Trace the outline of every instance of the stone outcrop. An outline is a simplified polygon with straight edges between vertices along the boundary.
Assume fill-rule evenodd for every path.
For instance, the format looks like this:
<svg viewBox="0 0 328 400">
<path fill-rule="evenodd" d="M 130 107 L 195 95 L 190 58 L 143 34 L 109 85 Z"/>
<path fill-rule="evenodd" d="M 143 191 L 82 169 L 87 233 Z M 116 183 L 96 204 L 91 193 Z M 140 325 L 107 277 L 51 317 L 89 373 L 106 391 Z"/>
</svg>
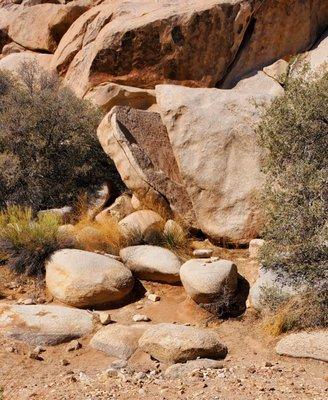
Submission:
<svg viewBox="0 0 328 400">
<path fill-rule="evenodd" d="M 122 263 L 109 257 L 102 255 L 85 251 L 72 249 L 65 249 L 54 253 L 46 265 L 46 282 L 49 292 L 58 300 L 66 304 L 77 307 L 95 306 L 108 303 L 116 303 L 124 299 L 132 289 L 134 284 L 134 279 L 129 269 L 125 267 Z"/>
<path fill-rule="evenodd" d="M 93 323 L 92 316 L 87 311 L 74 309 L 55 305 L 2 305 L 0 308 L 0 333 L 12 339 L 24 341 L 31 345 L 54 345 L 77 338 L 81 337 L 90 333 L 93 328 Z"/>
<path fill-rule="evenodd" d="M 267 103 L 283 92 L 281 85 L 261 72 L 255 76 L 242 81 L 233 89 L 229 90 L 185 88 L 181 86 L 163 85 L 156 86 L 156 97 L 162 119 L 167 129 L 172 149 L 199 225 L 203 232 L 215 240 L 244 243 L 255 237 L 263 225 L 261 215 L 257 202 L 257 197 L 263 181 L 260 165 L 261 151 L 257 144 L 257 137 L 254 129 L 261 113 L 254 103 Z"/>
<path fill-rule="evenodd" d="M 137 246 L 132 246 L 125 248 L 120 251 L 120 256 L 125 265 L 131 270 L 134 275 L 141 279 L 169 283 L 176 283 L 180 282 L 180 275 L 179 275 L 181 263 L 177 256 L 169 250 L 158 246 L 142 245 Z"/>
<path fill-rule="evenodd" d="M 299 358 L 310 358 L 323 361 L 328 362 L 328 332 L 323 330 L 322 331 L 304 332 L 293 333 L 288 335 L 279 341 L 276 347 L 276 352 L 281 355 L 284 355 Z"/>
<path fill-rule="evenodd" d="M 73 1 L 67 5 L 53 4 L 48 3 L 36 5 L 19 10 L 11 22 L 8 31 L 8 36 L 15 42 L 28 49 L 38 51 L 45 51 L 53 53 L 56 49 L 62 37 L 75 20 L 88 9 L 89 3 L 81 1 Z"/>
<path fill-rule="evenodd" d="M 227 347 L 221 343 L 218 334 L 213 331 L 181 325 L 165 323 L 162 323 L 147 329 L 138 342 L 141 349 L 149 354 L 154 358 L 162 362 L 173 363 L 183 362 L 189 360 L 193 360 L 197 358 L 206 358 L 217 359 L 224 358 L 227 353 Z"/>
<path fill-rule="evenodd" d="M 160 115 L 156 113 L 137 110 L 126 107 L 114 107 L 110 113 L 105 116 L 98 129 L 98 137 L 104 150 L 114 162 L 126 186 L 135 193 L 138 198 L 142 200 L 145 206 L 156 204 L 169 211 L 169 203 L 173 212 L 183 216 L 187 219 L 192 220 L 191 205 L 179 173 L 166 130 L 162 123 Z"/>
</svg>

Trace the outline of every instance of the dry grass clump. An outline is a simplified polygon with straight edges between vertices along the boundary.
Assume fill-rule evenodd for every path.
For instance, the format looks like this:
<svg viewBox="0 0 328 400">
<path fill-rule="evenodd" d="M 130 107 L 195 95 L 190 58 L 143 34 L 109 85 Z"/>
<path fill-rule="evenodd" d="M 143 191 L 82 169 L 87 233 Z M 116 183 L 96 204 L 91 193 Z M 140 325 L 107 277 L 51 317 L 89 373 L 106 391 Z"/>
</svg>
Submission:
<svg viewBox="0 0 328 400">
<path fill-rule="evenodd" d="M 328 292 L 320 291 L 321 292 L 309 291 L 305 293 L 293 296 L 284 301 L 264 318 L 263 323 L 264 330 L 271 335 L 276 336 L 289 331 L 309 328 L 313 329 L 319 327 L 328 327 Z"/>
<path fill-rule="evenodd" d="M 55 251 L 73 245 L 70 241 L 58 237 L 58 229 L 61 222 L 59 217 L 52 213 L 47 213 L 40 215 L 37 219 L 33 219 L 33 214 L 31 208 L 16 206 L 9 206 L 0 213 L 0 259 L 2 263 L 6 263 L 15 273 L 25 273 L 29 275 L 42 275 L 44 271 L 44 264 L 48 257 Z"/>
</svg>

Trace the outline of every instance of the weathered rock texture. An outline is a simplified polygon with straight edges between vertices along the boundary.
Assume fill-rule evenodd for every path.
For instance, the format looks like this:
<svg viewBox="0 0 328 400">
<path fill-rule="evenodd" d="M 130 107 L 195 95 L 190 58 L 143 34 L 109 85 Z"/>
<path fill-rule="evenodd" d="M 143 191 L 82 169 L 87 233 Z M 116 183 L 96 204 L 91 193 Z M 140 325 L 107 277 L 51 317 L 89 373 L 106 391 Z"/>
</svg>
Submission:
<svg viewBox="0 0 328 400">
<path fill-rule="evenodd" d="M 181 86 L 161 85 L 156 87 L 157 101 L 163 121 L 167 129 L 173 152 L 180 172 L 193 206 L 199 226 L 207 235 L 216 240 L 239 242 L 246 242 L 257 236 L 262 224 L 261 214 L 257 202 L 257 196 L 263 181 L 260 165 L 261 151 L 257 144 L 257 137 L 254 129 L 259 119 L 260 112 L 255 103 L 267 103 L 284 91 L 277 82 L 261 72 L 254 76 L 243 81 L 233 89 L 229 90 L 185 88 Z"/>
<path fill-rule="evenodd" d="M 16 14 L 15 18 L 11 21 L 8 32 L 8 36 L 17 43 L 31 50 L 54 52 L 63 35 L 76 19 L 87 10 L 87 2 L 73 1 L 67 5 L 51 4 L 41 4 L 30 7 L 23 8 Z"/>
<path fill-rule="evenodd" d="M 33 345 L 54 345 L 89 334 L 93 328 L 92 316 L 87 311 L 74 309 L 66 307 L 50 305 L 4 305 L 0 307 L 0 330 L 2 334 L 13 339 L 21 340 Z"/>
<path fill-rule="evenodd" d="M 159 114 L 132 109 L 128 107 L 114 107 L 110 113 L 104 118 L 98 129 L 98 137 L 105 151 L 115 163 L 122 179 L 128 188 L 132 190 L 143 203 L 151 206 L 155 204 L 161 205 L 165 209 L 170 204 L 173 211 L 178 214 L 182 215 L 187 219 L 192 219 L 191 205 L 179 173 L 169 140 L 166 129 L 163 125 Z"/>
</svg>

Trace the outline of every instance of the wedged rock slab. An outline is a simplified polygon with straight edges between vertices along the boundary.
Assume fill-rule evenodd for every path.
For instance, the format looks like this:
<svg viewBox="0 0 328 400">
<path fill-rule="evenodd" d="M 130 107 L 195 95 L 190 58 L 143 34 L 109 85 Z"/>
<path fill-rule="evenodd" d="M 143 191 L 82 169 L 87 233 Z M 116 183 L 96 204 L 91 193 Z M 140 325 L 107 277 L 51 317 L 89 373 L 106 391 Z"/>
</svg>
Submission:
<svg viewBox="0 0 328 400">
<path fill-rule="evenodd" d="M 264 179 L 261 169 L 262 152 L 257 143 L 257 136 L 255 129 L 260 118 L 260 111 L 256 103 L 267 104 L 284 91 L 275 80 L 261 72 L 256 75 L 242 81 L 234 88 L 230 90 L 185 88 L 181 86 L 165 85 L 156 86 L 156 99 L 163 122 L 167 129 L 174 156 L 194 210 L 199 227 L 203 232 L 216 241 L 242 243 L 246 243 L 257 236 L 263 224 L 261 211 L 257 201 Z"/>
<path fill-rule="evenodd" d="M 46 284 L 49 291 L 55 298 L 65 304 L 77 307 L 95 306 L 108 303 L 116 303 L 124 299 L 130 292 L 134 285 L 134 280 L 131 271 L 120 262 L 110 257 L 90 252 L 73 249 L 66 249 L 55 252 L 51 257 L 46 266 Z"/>
<path fill-rule="evenodd" d="M 170 208 L 175 213 L 182 216 L 187 220 L 194 221 L 192 207 L 178 169 L 169 140 L 167 132 L 158 113 L 132 109 L 128 107 L 114 107 L 104 118 L 98 128 L 97 134 L 104 151 L 113 160 L 120 175 L 125 184 L 141 201 L 144 207 L 157 205 L 170 213 Z"/>
<path fill-rule="evenodd" d="M 0 332 L 7 337 L 18 340 L 24 341 L 32 345 L 54 345 L 84 336 L 93 331 L 93 319 L 91 314 L 86 311 L 55 305 L 2 305 L 0 308 Z"/>
<path fill-rule="evenodd" d="M 141 279 L 169 283 L 176 283 L 180 282 L 180 268 L 181 264 L 179 258 L 174 253 L 167 249 L 161 247 L 148 245 L 140 245 L 138 246 L 132 246 L 125 248 L 120 251 L 120 255 L 124 263 L 132 272 L 136 276 Z"/>
<path fill-rule="evenodd" d="M 117 324 L 109 325 L 99 330 L 93 337 L 90 342 L 91 347 L 104 352 L 108 355 L 114 357 L 121 359 L 127 359 L 131 357 L 138 347 L 138 340 L 149 326 L 149 325 L 142 323 L 127 325 L 123 325 Z"/>
<path fill-rule="evenodd" d="M 183 379 L 189 374 L 196 370 L 215 369 L 220 369 L 223 367 L 222 362 L 218 360 L 208 359 L 198 359 L 194 360 L 190 360 L 185 363 L 180 363 L 174 364 L 168 367 L 165 371 L 165 376 L 170 379 Z"/>
<path fill-rule="evenodd" d="M 310 358 L 328 362 L 328 330 L 320 330 L 322 331 L 305 332 L 293 333 L 288 335 L 279 341 L 276 347 L 276 352 L 281 355 L 284 355 L 299 358 Z"/>
<path fill-rule="evenodd" d="M 154 358 L 160 361 L 170 363 L 177 363 L 195 359 L 199 357 L 203 358 L 220 359 L 225 357 L 227 353 L 227 347 L 221 343 L 219 335 L 213 331 L 181 325 L 167 323 L 164 323 L 153 326 L 144 332 L 139 341 L 139 347 L 145 352 L 149 354 Z"/>
</svg>

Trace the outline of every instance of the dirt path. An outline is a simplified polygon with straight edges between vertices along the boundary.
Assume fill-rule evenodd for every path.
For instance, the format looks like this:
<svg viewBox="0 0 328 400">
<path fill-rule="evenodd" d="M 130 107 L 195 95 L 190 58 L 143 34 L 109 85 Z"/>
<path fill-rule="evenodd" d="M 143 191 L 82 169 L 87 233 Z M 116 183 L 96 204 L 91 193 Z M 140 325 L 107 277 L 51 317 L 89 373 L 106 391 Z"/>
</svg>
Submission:
<svg viewBox="0 0 328 400">
<path fill-rule="evenodd" d="M 197 326 L 209 326 L 217 331 L 230 351 L 227 358 L 222 361 L 222 368 L 217 370 L 196 371 L 192 374 L 185 375 L 182 379 L 167 379 L 163 373 L 167 366 L 150 359 L 148 355 L 137 351 L 125 369 L 120 372 L 118 377 L 107 377 L 104 372 L 114 360 L 101 352 L 91 349 L 88 345 L 90 337 L 82 339 L 82 349 L 67 353 L 65 344 L 48 348 L 42 353 L 43 361 L 39 361 L 29 358 L 28 354 L 31 349 L 27 344 L 0 338 L 0 386 L 3 390 L 2 400 L 46 400 L 147 399 L 204 399 L 213 400 L 296 399 L 323 400 L 328 398 L 328 365 L 323 362 L 282 357 L 275 354 L 274 347 L 277 339 L 267 336 L 263 331 L 257 315 L 249 308 L 242 317 L 222 322 L 213 322 L 208 314 L 189 301 L 181 287 L 145 283 L 145 288 L 153 291 L 161 296 L 161 301 L 154 303 L 144 298 L 135 303 L 110 311 L 113 320 L 122 323 L 131 323 L 132 316 L 137 313 L 145 314 L 151 318 L 151 323 L 166 322 L 186 323 Z M 245 251 L 239 250 L 226 253 L 225 258 L 235 259 L 241 273 L 252 282 L 256 276 L 256 265 L 248 259 Z M 3 294 L 14 302 L 17 298 L 30 295 L 32 291 L 38 291 L 37 296 L 47 298 L 42 288 L 28 279 L 15 289 L 2 288 Z M 8 282 L 12 277 L 3 270 L 1 276 L 3 280 Z M 68 365 L 63 365 L 63 359 L 68 360 Z"/>
</svg>

